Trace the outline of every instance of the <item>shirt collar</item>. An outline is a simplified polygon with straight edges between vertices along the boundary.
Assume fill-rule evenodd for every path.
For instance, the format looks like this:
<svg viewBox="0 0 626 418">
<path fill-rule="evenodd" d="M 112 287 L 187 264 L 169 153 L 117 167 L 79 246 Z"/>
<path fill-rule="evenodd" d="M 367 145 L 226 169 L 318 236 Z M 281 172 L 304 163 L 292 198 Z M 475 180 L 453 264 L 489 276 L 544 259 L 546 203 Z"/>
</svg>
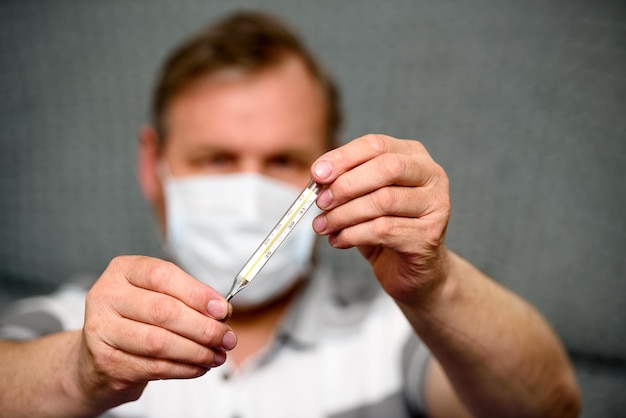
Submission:
<svg viewBox="0 0 626 418">
<path fill-rule="evenodd" d="M 340 281 L 335 275 L 333 268 L 328 264 L 322 264 L 313 269 L 312 274 L 296 296 L 280 326 L 276 336 L 276 342 L 280 344 L 291 344 L 294 348 L 305 349 L 313 346 L 322 338 L 322 332 L 331 332 L 335 330 L 344 330 L 348 327 L 358 326 L 366 314 L 367 310 L 374 298 L 381 295 L 380 287 L 373 276 L 352 278 L 342 276 Z"/>
<path fill-rule="evenodd" d="M 311 276 L 298 292 L 279 328 L 276 339 L 280 342 L 293 344 L 294 348 L 300 348 L 304 349 L 313 345 L 319 340 L 323 319 L 321 313 L 325 311 L 324 307 L 331 299 L 332 292 L 331 288 L 332 274 L 330 267 L 324 265 L 314 268 Z"/>
</svg>

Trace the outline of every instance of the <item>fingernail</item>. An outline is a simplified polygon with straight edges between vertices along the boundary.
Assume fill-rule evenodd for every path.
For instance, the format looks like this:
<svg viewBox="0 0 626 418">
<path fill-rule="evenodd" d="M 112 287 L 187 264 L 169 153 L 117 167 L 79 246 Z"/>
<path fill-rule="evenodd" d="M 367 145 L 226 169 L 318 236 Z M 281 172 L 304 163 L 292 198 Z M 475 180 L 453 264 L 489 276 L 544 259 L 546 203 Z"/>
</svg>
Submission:
<svg viewBox="0 0 626 418">
<path fill-rule="evenodd" d="M 216 319 L 221 319 L 225 317 L 228 309 L 226 305 L 223 301 L 217 299 L 213 299 L 208 302 L 207 310 L 210 315 Z"/>
<path fill-rule="evenodd" d="M 331 234 L 333 235 L 329 235 L 328 240 L 330 246 L 335 247 L 337 246 L 337 238 L 336 234 Z"/>
<path fill-rule="evenodd" d="M 318 175 L 319 179 L 325 179 L 329 177 L 332 172 L 332 168 L 329 162 L 327 161 L 321 161 L 317 163 L 316 163 L 313 170 L 317 177 Z"/>
<path fill-rule="evenodd" d="M 237 342 L 237 338 L 234 332 L 229 330 L 224 335 L 222 341 L 222 347 L 227 351 L 231 350 L 236 346 Z"/>
<path fill-rule="evenodd" d="M 331 192 L 330 189 L 324 189 L 318 197 L 317 200 L 317 204 L 320 209 L 325 209 L 329 207 L 331 205 L 333 197 Z"/>
<path fill-rule="evenodd" d="M 213 362 L 215 366 L 219 366 L 223 364 L 226 360 L 226 353 L 221 351 L 217 351 L 214 355 L 214 360 Z"/>
<path fill-rule="evenodd" d="M 314 230 L 318 233 L 323 233 L 326 229 L 327 225 L 327 221 L 325 216 L 324 215 L 320 215 L 313 220 L 313 226 Z"/>
</svg>

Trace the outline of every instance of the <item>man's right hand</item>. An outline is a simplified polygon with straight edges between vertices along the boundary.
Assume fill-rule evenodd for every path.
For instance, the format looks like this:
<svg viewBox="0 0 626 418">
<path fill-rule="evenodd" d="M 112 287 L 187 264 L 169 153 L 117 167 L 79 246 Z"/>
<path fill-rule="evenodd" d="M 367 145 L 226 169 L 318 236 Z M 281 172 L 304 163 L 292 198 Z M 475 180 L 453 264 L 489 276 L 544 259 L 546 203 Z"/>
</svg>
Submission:
<svg viewBox="0 0 626 418">
<path fill-rule="evenodd" d="M 102 410 L 136 399 L 140 396 L 149 380 L 200 377 L 209 370 L 224 363 L 227 351 L 235 347 L 237 339 L 231 328 L 223 322 L 232 314 L 232 307 L 219 293 L 190 276 L 173 264 L 162 260 L 140 256 L 123 256 L 114 259 L 87 295 L 85 318 L 77 374 L 78 391 L 89 406 Z"/>
</svg>

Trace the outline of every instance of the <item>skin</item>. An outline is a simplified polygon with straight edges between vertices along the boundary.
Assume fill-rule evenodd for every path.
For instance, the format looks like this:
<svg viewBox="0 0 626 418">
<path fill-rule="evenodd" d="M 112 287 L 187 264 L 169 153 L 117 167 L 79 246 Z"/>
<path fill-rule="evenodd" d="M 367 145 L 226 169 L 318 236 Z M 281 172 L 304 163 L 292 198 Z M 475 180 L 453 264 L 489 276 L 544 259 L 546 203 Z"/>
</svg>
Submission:
<svg viewBox="0 0 626 418">
<path fill-rule="evenodd" d="M 326 117 L 324 97 L 318 86 L 308 75 L 299 60 L 289 59 L 278 67 L 254 76 L 233 77 L 231 72 L 194 83 L 171 104 L 166 123 L 168 128 L 164 148 L 160 150 L 158 137 L 154 129 L 147 127 L 141 132 L 140 179 L 146 198 L 152 202 L 162 229 L 166 232 L 165 205 L 158 165 L 166 161 L 170 175 L 177 176 L 223 174 L 239 172 L 253 172 L 279 180 L 301 189 L 309 182 L 311 165 L 326 149 Z M 250 312 L 237 309 L 229 322 L 239 338 L 238 346 L 228 357 L 237 366 L 267 344 L 290 301 L 287 296 L 273 304 Z"/>
<path fill-rule="evenodd" d="M 381 135 L 366 135 L 324 155 L 313 165 L 312 172 L 316 180 L 329 186 L 318 198 L 318 205 L 327 212 L 314 220 L 314 228 L 318 233 L 328 235 L 331 244 L 337 248 L 356 247 L 370 263 L 377 278 L 386 292 L 396 301 L 418 335 L 429 347 L 436 358 L 428 367 L 425 394 L 429 414 L 434 417 L 458 416 L 577 416 L 579 408 L 579 397 L 573 372 L 560 344 L 551 329 L 535 310 L 519 298 L 494 282 L 469 263 L 445 248 L 444 239 L 450 212 L 448 181 L 444 171 L 430 157 L 422 145 L 415 141 L 404 141 Z"/>
<path fill-rule="evenodd" d="M 580 400 L 572 369 L 557 338 L 542 317 L 531 307 L 445 247 L 445 233 L 450 213 L 448 179 L 442 168 L 433 161 L 421 143 L 379 135 L 366 135 L 324 154 L 324 100 L 315 83 L 297 60 L 291 59 L 261 74 L 231 78 L 214 77 L 197 83 L 176 97 L 168 113 L 165 147 L 160 149 L 155 131 L 148 126 L 140 133 L 139 178 L 144 195 L 152 203 L 164 229 L 165 209 L 161 181 L 163 162 L 172 176 L 253 171 L 302 187 L 311 176 L 326 188 L 316 202 L 325 212 L 314 220 L 313 228 L 337 248 L 357 247 L 370 264 L 383 289 L 396 301 L 416 332 L 435 354 L 426 374 L 425 393 L 428 412 L 432 417 L 495 416 L 577 416 Z M 5 361 L 0 376 L 1 416 L 94 416 L 113 406 L 139 397 L 150 379 L 194 378 L 223 363 L 227 354 L 235 366 L 265 347 L 292 297 L 288 292 L 278 303 L 250 312 L 234 310 L 221 296 L 168 262 L 146 257 L 125 256 L 114 259 L 87 295 L 85 327 L 80 331 L 62 333 L 23 343 L 0 342 L 0 354 Z"/>
</svg>

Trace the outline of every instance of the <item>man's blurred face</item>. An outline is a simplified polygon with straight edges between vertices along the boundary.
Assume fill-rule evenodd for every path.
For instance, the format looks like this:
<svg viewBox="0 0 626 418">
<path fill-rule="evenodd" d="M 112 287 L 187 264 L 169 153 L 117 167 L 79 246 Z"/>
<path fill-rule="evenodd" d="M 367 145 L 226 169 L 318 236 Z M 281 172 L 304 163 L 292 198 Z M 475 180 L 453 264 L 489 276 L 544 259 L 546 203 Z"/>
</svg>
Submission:
<svg viewBox="0 0 626 418">
<path fill-rule="evenodd" d="M 326 150 L 326 106 L 321 89 L 300 61 L 294 58 L 288 58 L 280 64 L 261 73 L 252 75 L 225 73 L 196 82 L 175 97 L 168 110 L 166 122 L 167 135 L 162 157 L 172 177 L 243 172 L 253 172 L 292 184 L 299 188 L 305 186 L 310 177 L 310 167 L 314 160 Z M 164 215 L 163 195 L 161 192 L 155 202 L 159 218 L 163 223 Z"/>
</svg>

